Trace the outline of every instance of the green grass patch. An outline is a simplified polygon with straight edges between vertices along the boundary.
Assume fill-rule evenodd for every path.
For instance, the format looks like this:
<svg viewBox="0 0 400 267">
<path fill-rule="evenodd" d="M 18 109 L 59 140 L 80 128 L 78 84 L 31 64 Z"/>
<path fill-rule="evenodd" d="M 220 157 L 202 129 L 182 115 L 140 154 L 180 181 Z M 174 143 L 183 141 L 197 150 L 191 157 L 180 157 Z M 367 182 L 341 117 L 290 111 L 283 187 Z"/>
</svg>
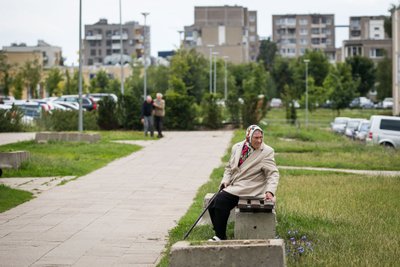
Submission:
<svg viewBox="0 0 400 267">
<path fill-rule="evenodd" d="M 400 256 L 400 252 L 397 248 L 400 241 L 400 219 L 398 215 L 400 211 L 400 177 L 375 177 L 355 175 L 331 174 L 326 173 L 320 174 L 313 172 L 309 175 L 301 173 L 281 171 L 281 179 L 277 194 L 279 196 L 277 208 L 278 224 L 277 230 L 279 235 L 286 239 L 287 248 L 295 247 L 288 238 L 294 231 L 299 236 L 305 236 L 313 250 L 304 254 L 294 253 L 293 249 L 287 256 L 288 266 L 395 266 Z"/>
<path fill-rule="evenodd" d="M 0 213 L 10 209 L 27 201 L 28 201 L 33 198 L 33 194 L 25 191 L 12 189 L 4 185 L 0 185 Z"/>
<path fill-rule="evenodd" d="M 145 138 L 142 132 L 134 131 L 100 131 L 101 140 L 95 143 L 73 142 L 50 142 L 43 144 L 39 144 L 33 141 L 26 141 L 0 146 L 0 151 L 11 151 L 24 150 L 30 152 L 30 160 L 26 162 L 18 169 L 3 169 L 3 177 L 37 177 L 60 176 L 81 176 L 104 166 L 114 160 L 128 155 L 140 149 L 140 146 L 134 145 L 121 144 L 111 141 L 120 140 L 153 140 L 153 138 Z"/>
</svg>

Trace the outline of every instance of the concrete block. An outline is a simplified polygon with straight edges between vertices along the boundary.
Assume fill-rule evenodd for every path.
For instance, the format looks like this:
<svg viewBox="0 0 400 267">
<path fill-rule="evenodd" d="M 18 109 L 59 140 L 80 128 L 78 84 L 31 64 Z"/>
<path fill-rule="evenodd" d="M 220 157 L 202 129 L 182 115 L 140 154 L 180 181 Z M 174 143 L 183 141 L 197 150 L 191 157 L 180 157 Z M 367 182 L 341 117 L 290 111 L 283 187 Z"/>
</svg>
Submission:
<svg viewBox="0 0 400 267">
<path fill-rule="evenodd" d="M 29 160 L 31 154 L 27 151 L 13 151 L 11 152 L 0 152 L 0 168 L 12 168 L 17 169 L 21 166 L 22 162 Z"/>
<path fill-rule="evenodd" d="M 203 216 L 201 220 L 200 219 L 199 224 L 203 225 L 206 224 L 211 224 L 211 221 L 208 210 Z M 203 205 L 203 209 L 207 206 L 210 200 L 215 193 L 207 193 L 204 198 Z M 233 222 L 235 219 L 235 213 L 234 209 L 232 209 L 228 220 L 228 223 Z"/>
<path fill-rule="evenodd" d="M 196 267 L 216 267 L 239 266 L 252 266 L 279 267 L 286 266 L 285 257 L 284 241 L 281 239 L 271 239 L 267 240 L 233 240 L 217 242 L 203 242 L 199 244 L 191 245 L 186 241 L 181 241 L 174 244 L 171 249 L 170 267 L 181 267 L 185 266 Z"/>
<path fill-rule="evenodd" d="M 86 142 L 93 143 L 99 141 L 101 137 L 99 134 L 88 134 L 84 133 L 68 132 L 38 132 L 40 133 L 36 133 L 35 140 L 39 143 L 45 143 L 51 140 L 52 141 L 57 141 L 76 142 Z"/>
<path fill-rule="evenodd" d="M 276 219 L 275 212 L 242 212 L 238 209 L 235 209 L 235 222 L 234 233 L 235 239 L 273 239 L 276 235 L 275 231 L 276 227 Z"/>
</svg>

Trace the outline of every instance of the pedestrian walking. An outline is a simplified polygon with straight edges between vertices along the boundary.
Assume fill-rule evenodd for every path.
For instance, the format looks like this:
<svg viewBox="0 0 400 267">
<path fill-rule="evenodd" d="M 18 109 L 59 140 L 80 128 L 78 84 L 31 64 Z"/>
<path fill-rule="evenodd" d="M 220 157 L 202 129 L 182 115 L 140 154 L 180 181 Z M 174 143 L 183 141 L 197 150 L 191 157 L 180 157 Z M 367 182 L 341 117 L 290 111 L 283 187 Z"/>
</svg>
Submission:
<svg viewBox="0 0 400 267">
<path fill-rule="evenodd" d="M 163 137 L 162 131 L 163 125 L 163 119 L 165 115 L 165 100 L 162 99 L 163 95 L 161 93 L 157 93 L 156 96 L 156 98 L 153 103 L 154 109 L 154 113 L 155 127 L 158 133 L 158 137 L 160 138 Z"/>
<path fill-rule="evenodd" d="M 141 113 L 141 121 L 144 126 L 144 135 L 147 136 L 148 134 L 149 131 L 152 138 L 154 136 L 153 117 L 153 101 L 151 96 L 149 95 L 148 95 L 142 106 Z"/>
</svg>

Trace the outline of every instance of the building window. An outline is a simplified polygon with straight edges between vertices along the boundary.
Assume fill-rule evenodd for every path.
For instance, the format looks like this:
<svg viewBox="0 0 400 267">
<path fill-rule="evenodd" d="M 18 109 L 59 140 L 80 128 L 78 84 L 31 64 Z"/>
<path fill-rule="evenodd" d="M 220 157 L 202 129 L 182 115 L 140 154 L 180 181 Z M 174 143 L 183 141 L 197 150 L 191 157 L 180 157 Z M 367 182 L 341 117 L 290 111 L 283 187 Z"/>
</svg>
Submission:
<svg viewBox="0 0 400 267">
<path fill-rule="evenodd" d="M 380 34 L 374 34 L 374 38 L 379 39 L 380 39 Z"/>
<path fill-rule="evenodd" d="M 249 15 L 249 21 L 251 22 L 255 22 L 256 20 L 256 16 L 255 15 L 251 15 L 250 17 Z"/>
<path fill-rule="evenodd" d="M 312 34 L 319 34 L 320 33 L 320 29 L 318 28 L 312 28 L 311 31 Z"/>
<path fill-rule="evenodd" d="M 287 18 L 287 25 L 296 25 L 296 19 L 294 18 Z"/>
<path fill-rule="evenodd" d="M 300 35 L 308 35 L 308 29 L 304 28 L 301 28 L 300 31 Z"/>
<path fill-rule="evenodd" d="M 93 32 L 91 31 L 87 31 L 86 36 L 92 36 L 93 34 Z"/>
<path fill-rule="evenodd" d="M 88 59 L 88 65 L 93 65 L 93 59 Z"/>
<path fill-rule="evenodd" d="M 347 48 L 348 56 L 354 56 L 361 55 L 361 49 L 362 51 L 361 46 L 350 46 Z"/>
<path fill-rule="evenodd" d="M 90 51 L 90 55 L 93 56 L 97 55 L 96 54 L 96 50 L 95 49 L 91 49 Z"/>
<path fill-rule="evenodd" d="M 249 29 L 250 32 L 255 32 L 255 26 L 250 26 Z"/>
<path fill-rule="evenodd" d="M 373 58 L 380 58 L 384 57 L 384 49 L 382 48 L 371 48 L 370 51 L 370 57 Z"/>
<path fill-rule="evenodd" d="M 256 37 L 254 36 L 250 36 L 249 38 L 250 42 L 255 42 L 256 41 Z"/>
<path fill-rule="evenodd" d="M 318 38 L 312 38 L 311 41 L 312 44 L 315 45 L 319 45 L 320 43 L 320 39 Z"/>
<path fill-rule="evenodd" d="M 300 19 L 299 20 L 299 24 L 302 25 L 308 25 L 308 20 L 306 18 L 302 18 Z"/>
<path fill-rule="evenodd" d="M 106 51 L 106 55 L 112 55 L 112 50 L 111 49 L 107 49 Z"/>
<path fill-rule="evenodd" d="M 98 51 L 98 55 L 101 56 L 102 54 L 102 50 L 100 48 Z"/>
<path fill-rule="evenodd" d="M 112 40 L 106 40 L 106 46 L 111 46 L 112 44 Z"/>
<path fill-rule="evenodd" d="M 308 43 L 307 39 L 301 38 L 300 40 L 300 44 L 303 45 L 307 45 Z"/>
</svg>

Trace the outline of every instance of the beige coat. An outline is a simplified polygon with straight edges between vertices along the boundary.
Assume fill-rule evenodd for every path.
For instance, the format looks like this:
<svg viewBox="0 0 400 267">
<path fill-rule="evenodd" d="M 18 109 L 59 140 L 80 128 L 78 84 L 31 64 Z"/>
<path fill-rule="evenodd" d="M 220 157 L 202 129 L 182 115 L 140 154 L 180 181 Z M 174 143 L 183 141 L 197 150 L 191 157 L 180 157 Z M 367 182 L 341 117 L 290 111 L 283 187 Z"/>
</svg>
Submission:
<svg viewBox="0 0 400 267">
<path fill-rule="evenodd" d="M 243 141 L 233 145 L 230 159 L 226 167 L 222 181 L 222 183 L 229 183 L 229 186 L 224 189 L 227 192 L 240 197 L 253 197 L 264 198 L 266 192 L 272 192 L 275 196 L 279 180 L 279 172 L 275 163 L 274 154 L 274 150 L 263 143 L 260 148 L 252 152 L 248 158 L 243 163 L 239 168 L 238 165 L 244 141 Z"/>
</svg>

